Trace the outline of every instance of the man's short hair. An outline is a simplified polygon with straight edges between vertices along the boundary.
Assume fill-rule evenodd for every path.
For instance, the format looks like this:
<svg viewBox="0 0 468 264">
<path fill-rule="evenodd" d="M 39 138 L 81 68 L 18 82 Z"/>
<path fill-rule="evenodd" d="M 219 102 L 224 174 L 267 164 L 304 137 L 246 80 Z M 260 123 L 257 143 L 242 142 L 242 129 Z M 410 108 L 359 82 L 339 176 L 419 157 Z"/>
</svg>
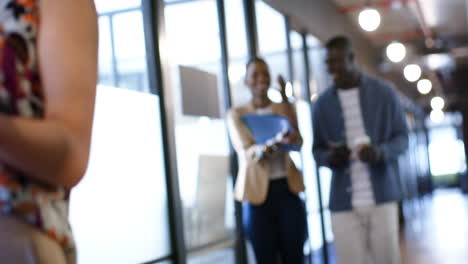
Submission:
<svg viewBox="0 0 468 264">
<path fill-rule="evenodd" d="M 345 36 L 341 35 L 333 37 L 329 40 L 328 41 L 325 46 L 327 50 L 334 48 L 346 49 L 347 50 L 350 52 L 353 52 L 353 49 L 352 44 L 349 38 Z"/>
</svg>

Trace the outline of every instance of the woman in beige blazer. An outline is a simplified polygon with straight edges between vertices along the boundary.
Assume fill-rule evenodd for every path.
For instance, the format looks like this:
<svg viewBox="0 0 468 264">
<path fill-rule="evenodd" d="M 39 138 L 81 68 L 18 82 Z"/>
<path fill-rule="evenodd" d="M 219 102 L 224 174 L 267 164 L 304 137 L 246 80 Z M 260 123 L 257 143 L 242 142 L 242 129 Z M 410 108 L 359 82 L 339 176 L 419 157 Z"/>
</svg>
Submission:
<svg viewBox="0 0 468 264">
<path fill-rule="evenodd" d="M 250 89 L 252 96 L 251 101 L 245 105 L 231 109 L 228 115 L 228 123 L 231 140 L 239 158 L 239 172 L 236 180 L 235 191 L 236 200 L 243 201 L 244 228 L 253 247 L 258 264 L 272 264 L 277 263 L 279 256 L 284 264 L 302 264 L 304 260 L 303 247 L 307 234 L 306 215 L 304 205 L 298 194 L 304 190 L 304 186 L 301 174 L 296 167 L 287 152 L 280 147 L 292 145 L 301 146 L 302 139 L 297 127 L 297 120 L 294 106 L 290 104 L 285 93 L 285 82 L 279 75 L 278 82 L 281 88 L 283 103 L 273 103 L 268 97 L 268 92 L 271 82 L 268 66 L 264 60 L 259 58 L 254 58 L 248 62 L 245 80 L 246 86 Z M 242 119 L 246 114 L 269 115 L 276 115 L 285 117 L 290 121 L 292 128 L 287 134 L 280 134 L 266 143 L 256 143 L 252 134 Z"/>
</svg>

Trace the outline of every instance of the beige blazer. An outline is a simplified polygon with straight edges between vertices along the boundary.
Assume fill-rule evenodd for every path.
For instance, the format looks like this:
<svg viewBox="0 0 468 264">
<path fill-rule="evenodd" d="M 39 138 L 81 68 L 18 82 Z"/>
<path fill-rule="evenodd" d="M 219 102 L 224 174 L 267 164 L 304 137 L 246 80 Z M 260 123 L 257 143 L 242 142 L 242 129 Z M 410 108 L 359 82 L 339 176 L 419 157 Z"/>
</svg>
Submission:
<svg viewBox="0 0 468 264">
<path fill-rule="evenodd" d="M 245 105 L 231 109 L 228 114 L 227 118 L 230 137 L 233 145 L 238 155 L 239 165 L 239 169 L 237 179 L 235 185 L 235 198 L 239 201 L 247 201 L 255 205 L 260 205 L 266 200 L 270 181 L 270 167 L 267 161 L 258 156 L 263 145 L 256 145 L 253 137 L 249 130 L 243 123 L 241 119 L 246 113 L 255 113 L 255 109 L 252 102 Z M 302 176 L 289 156 L 290 155 L 286 155 L 286 164 L 288 173 L 287 178 L 289 188 L 293 193 L 297 194 L 305 190 Z M 272 103 L 272 113 L 283 116 L 288 116 L 288 112 L 287 107 L 283 104 L 278 104 Z M 302 144 L 302 139 L 300 135 L 297 143 Z"/>
</svg>

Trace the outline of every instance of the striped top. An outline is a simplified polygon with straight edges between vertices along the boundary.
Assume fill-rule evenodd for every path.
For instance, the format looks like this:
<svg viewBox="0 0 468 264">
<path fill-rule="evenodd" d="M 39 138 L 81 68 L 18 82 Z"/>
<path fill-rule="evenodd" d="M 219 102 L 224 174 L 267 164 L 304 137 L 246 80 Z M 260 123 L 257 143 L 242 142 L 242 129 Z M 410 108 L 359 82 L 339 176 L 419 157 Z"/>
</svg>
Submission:
<svg viewBox="0 0 468 264">
<path fill-rule="evenodd" d="M 374 195 L 370 179 L 370 173 L 367 165 L 358 159 L 355 149 L 359 143 L 359 141 L 363 142 L 363 139 L 369 138 L 366 133 L 361 111 L 359 93 L 359 88 L 354 88 L 346 90 L 339 89 L 337 90 L 343 113 L 346 134 L 346 138 L 348 145 L 352 150 L 351 172 L 352 200 L 352 207 L 361 207 L 374 205 L 375 203 Z"/>
</svg>

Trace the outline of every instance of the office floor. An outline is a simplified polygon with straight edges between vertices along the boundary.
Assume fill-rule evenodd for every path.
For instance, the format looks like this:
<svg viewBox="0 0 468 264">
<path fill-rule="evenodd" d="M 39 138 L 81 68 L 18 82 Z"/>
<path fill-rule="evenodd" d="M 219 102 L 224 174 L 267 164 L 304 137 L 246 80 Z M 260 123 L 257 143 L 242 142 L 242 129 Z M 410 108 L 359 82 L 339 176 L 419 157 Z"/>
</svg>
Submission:
<svg viewBox="0 0 468 264">
<path fill-rule="evenodd" d="M 452 190 L 437 190 L 432 197 L 428 197 L 412 205 L 406 217 L 407 221 L 405 228 L 402 231 L 402 239 L 401 244 L 403 264 L 464 264 L 468 263 L 468 196 L 461 193 L 460 191 L 454 189 Z"/>
<path fill-rule="evenodd" d="M 406 224 L 402 230 L 401 243 L 402 264 L 468 264 L 468 195 L 463 195 L 459 190 L 453 189 L 446 190 L 436 190 L 432 196 L 410 204 L 405 205 Z M 225 249 L 189 259 L 189 264 L 216 264 L 221 263 L 225 264 L 234 263 L 234 258 L 232 249 Z M 319 257 L 312 263 L 323 263 Z M 330 256 L 330 263 L 335 264 L 334 257 Z M 250 257 L 249 263 L 254 263 L 252 253 Z M 332 255 L 333 247 L 330 251 Z"/>
</svg>

